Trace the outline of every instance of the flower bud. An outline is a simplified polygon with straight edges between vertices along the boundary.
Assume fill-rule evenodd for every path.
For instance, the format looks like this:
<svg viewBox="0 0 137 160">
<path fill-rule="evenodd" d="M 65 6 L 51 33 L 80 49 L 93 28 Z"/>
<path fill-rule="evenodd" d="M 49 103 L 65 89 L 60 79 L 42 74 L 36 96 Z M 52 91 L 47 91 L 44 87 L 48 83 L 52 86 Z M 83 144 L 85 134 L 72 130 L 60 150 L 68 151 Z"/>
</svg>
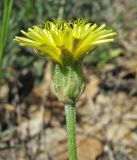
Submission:
<svg viewBox="0 0 137 160">
<path fill-rule="evenodd" d="M 53 77 L 53 83 L 52 87 L 55 94 L 58 98 L 58 99 L 66 104 L 71 104 L 83 93 L 84 87 L 85 85 L 83 72 L 82 67 L 82 62 L 78 61 L 80 62 L 76 62 L 76 63 L 64 66 L 58 65 L 60 64 L 55 64 L 52 75 Z"/>
</svg>

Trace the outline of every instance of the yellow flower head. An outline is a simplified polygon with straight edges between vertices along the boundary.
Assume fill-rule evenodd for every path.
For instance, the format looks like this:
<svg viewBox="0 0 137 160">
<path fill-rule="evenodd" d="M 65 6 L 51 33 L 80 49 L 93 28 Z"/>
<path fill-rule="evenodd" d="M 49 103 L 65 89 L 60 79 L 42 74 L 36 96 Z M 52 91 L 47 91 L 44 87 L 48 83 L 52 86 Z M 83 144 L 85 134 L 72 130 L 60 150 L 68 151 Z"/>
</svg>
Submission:
<svg viewBox="0 0 137 160">
<path fill-rule="evenodd" d="M 21 29 L 21 33 L 26 37 L 22 37 L 16 36 L 14 40 L 18 42 L 21 46 L 24 46 L 29 47 L 35 49 L 38 53 L 39 54 L 45 57 L 49 57 L 53 59 L 55 61 L 63 65 L 67 62 L 68 63 L 73 63 L 83 58 L 86 54 L 90 52 L 98 46 L 105 43 L 113 41 L 116 34 L 116 33 L 111 30 L 105 29 L 106 25 L 107 24 L 102 24 L 101 26 L 97 26 L 97 24 L 93 24 L 89 23 L 87 19 L 76 19 L 78 20 L 60 21 L 55 20 L 51 21 L 47 21 L 44 25 L 40 26 L 33 26 L 33 28 L 29 28 L 27 33 Z"/>
</svg>

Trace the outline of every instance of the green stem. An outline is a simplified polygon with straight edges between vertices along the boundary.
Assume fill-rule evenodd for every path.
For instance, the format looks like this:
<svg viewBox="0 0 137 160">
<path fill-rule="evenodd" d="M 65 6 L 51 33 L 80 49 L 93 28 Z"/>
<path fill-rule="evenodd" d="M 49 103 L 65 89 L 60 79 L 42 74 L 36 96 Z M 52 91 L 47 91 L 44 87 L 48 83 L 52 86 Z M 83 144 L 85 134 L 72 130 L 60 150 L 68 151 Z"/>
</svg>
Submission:
<svg viewBox="0 0 137 160">
<path fill-rule="evenodd" d="M 76 123 L 76 109 L 75 105 L 72 105 L 69 104 L 65 105 L 66 121 L 67 128 L 68 142 L 69 156 L 69 160 L 77 160 L 77 156 L 76 145 L 76 131 L 75 127 Z"/>
</svg>

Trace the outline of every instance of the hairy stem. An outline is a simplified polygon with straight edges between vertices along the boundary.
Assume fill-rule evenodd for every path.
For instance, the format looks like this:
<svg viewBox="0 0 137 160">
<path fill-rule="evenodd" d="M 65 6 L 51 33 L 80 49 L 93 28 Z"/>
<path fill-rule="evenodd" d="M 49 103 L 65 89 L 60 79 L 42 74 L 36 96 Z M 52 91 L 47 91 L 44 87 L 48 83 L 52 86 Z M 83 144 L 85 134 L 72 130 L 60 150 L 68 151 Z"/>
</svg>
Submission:
<svg viewBox="0 0 137 160">
<path fill-rule="evenodd" d="M 69 160 L 77 160 L 77 156 L 76 143 L 76 131 L 75 127 L 76 123 L 76 109 L 75 105 L 72 105 L 69 104 L 65 105 L 66 121 L 67 128 L 68 142 L 69 156 Z"/>
</svg>

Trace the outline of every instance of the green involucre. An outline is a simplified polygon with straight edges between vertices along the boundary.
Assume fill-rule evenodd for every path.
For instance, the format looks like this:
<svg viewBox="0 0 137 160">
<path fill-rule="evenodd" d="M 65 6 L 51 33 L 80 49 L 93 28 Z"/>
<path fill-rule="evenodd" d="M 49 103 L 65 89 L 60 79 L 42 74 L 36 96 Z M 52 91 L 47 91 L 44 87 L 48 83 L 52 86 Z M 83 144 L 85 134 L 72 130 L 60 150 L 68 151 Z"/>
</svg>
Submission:
<svg viewBox="0 0 137 160">
<path fill-rule="evenodd" d="M 85 84 L 84 81 L 84 77 L 82 67 L 82 62 L 80 61 L 70 65 L 62 66 L 58 64 L 55 64 L 52 75 L 53 81 L 53 90 L 55 94 L 58 98 L 58 99 L 66 104 L 72 104 L 82 93 L 84 89 Z"/>
</svg>

